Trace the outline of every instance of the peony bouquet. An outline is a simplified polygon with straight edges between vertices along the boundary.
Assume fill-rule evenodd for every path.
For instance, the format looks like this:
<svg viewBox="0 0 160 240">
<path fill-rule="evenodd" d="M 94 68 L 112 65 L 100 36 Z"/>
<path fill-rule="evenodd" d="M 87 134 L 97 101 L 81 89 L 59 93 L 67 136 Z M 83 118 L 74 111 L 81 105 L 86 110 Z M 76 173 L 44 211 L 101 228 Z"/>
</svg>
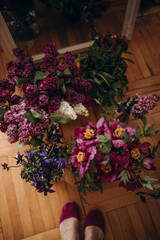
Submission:
<svg viewBox="0 0 160 240">
<path fill-rule="evenodd" d="M 153 191 L 147 193 L 156 198 L 160 197 L 160 192 L 156 190 L 160 185 L 156 184 L 151 186 L 151 183 L 158 180 L 150 178 L 150 171 L 155 170 L 154 159 L 158 146 L 151 147 L 150 143 L 142 141 L 140 140 L 144 137 L 152 136 L 152 128 L 145 121 L 144 126 L 140 124 L 135 128 L 128 126 L 122 128 L 116 118 L 107 122 L 104 117 L 101 117 L 95 126 L 91 121 L 87 126 L 76 129 L 74 133 L 75 137 L 75 140 L 72 144 L 72 155 L 70 156 L 69 161 L 72 165 L 72 172 L 81 179 L 77 183 L 79 192 L 81 192 L 86 195 L 88 191 L 99 191 L 103 192 L 102 181 L 111 182 L 118 180 L 119 182 L 119 186 L 123 187 L 127 190 L 137 191 L 143 201 L 145 199 L 144 194 L 148 192 L 142 192 L 142 187 Z M 156 133 L 159 130 L 155 130 Z"/>
</svg>

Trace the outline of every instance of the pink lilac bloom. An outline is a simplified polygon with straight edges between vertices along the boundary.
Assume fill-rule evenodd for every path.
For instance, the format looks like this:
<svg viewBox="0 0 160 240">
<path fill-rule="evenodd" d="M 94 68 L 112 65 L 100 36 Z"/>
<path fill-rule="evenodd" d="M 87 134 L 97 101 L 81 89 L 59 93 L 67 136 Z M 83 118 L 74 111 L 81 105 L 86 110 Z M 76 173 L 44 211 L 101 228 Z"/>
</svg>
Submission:
<svg viewBox="0 0 160 240">
<path fill-rule="evenodd" d="M 72 164 L 75 167 L 79 167 L 79 176 L 82 177 L 83 177 L 86 171 L 88 170 L 90 162 L 91 161 L 94 159 L 97 152 L 96 148 L 94 146 L 90 146 L 86 148 L 86 149 L 74 147 L 72 150 L 73 155 L 71 156 L 70 156 L 69 160 Z M 79 162 L 77 156 L 79 155 L 81 154 L 83 155 L 83 159 L 80 161 Z"/>
<path fill-rule="evenodd" d="M 48 95 L 42 94 L 44 95 L 40 95 L 38 99 L 39 101 L 39 106 L 44 106 L 48 105 L 49 99 Z"/>
<path fill-rule="evenodd" d="M 148 111 L 152 109 L 157 105 L 157 101 L 159 101 L 160 100 L 160 96 L 156 94 L 151 95 L 153 96 L 148 95 L 136 94 L 135 97 L 135 102 L 136 102 L 133 106 L 130 112 L 131 116 L 132 116 L 136 119 L 148 113 Z"/>
<path fill-rule="evenodd" d="M 9 136 L 8 140 L 10 143 L 14 143 L 18 141 L 19 135 L 18 137 L 18 132 L 17 125 L 15 124 L 9 124 L 7 127 L 7 131 L 6 132 L 7 136 Z"/>
</svg>

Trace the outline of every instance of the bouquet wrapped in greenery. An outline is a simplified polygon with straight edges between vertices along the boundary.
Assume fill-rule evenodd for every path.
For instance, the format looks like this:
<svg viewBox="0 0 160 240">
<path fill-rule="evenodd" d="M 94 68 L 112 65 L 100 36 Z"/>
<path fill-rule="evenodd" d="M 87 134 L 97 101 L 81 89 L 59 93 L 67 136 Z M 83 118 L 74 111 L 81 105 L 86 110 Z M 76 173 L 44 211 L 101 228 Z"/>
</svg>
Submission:
<svg viewBox="0 0 160 240">
<path fill-rule="evenodd" d="M 124 94 L 124 90 L 126 90 L 128 81 L 125 73 L 128 66 L 126 62 L 131 60 L 122 56 L 123 53 L 131 54 L 127 51 L 128 47 L 128 44 L 125 37 L 121 36 L 122 35 L 113 36 L 109 33 L 105 34 L 107 35 L 102 35 L 97 38 L 87 52 L 86 56 L 82 55 L 80 57 L 80 66 L 82 70 L 82 77 L 88 81 L 92 84 L 92 91 L 90 91 L 90 96 L 99 104 L 103 106 L 107 104 L 108 105 L 116 104 L 115 97 L 123 98 L 122 97 Z"/>
<path fill-rule="evenodd" d="M 95 126 L 91 121 L 87 126 L 76 129 L 74 133 L 75 137 L 75 142 L 72 143 L 72 154 L 69 159 L 69 161 L 72 165 L 72 171 L 75 176 L 79 176 L 80 180 L 76 182 L 79 192 L 86 195 L 88 191 L 98 191 L 103 192 L 102 181 L 112 182 L 118 179 L 119 183 L 119 186 L 123 187 L 127 190 L 137 191 L 143 201 L 145 201 L 144 193 L 156 198 L 160 198 L 159 184 L 151 185 L 151 183 L 159 180 L 150 178 L 151 170 L 155 170 L 154 159 L 158 146 L 151 147 L 149 142 L 140 141 L 144 137 L 153 136 L 152 129 L 143 119 L 144 125 L 140 124 L 135 128 L 128 126 L 122 127 L 115 118 L 107 122 L 104 117 L 101 117 Z M 142 191 L 142 187 L 151 190 L 151 192 Z M 159 130 L 155 130 L 156 133 Z"/>
</svg>

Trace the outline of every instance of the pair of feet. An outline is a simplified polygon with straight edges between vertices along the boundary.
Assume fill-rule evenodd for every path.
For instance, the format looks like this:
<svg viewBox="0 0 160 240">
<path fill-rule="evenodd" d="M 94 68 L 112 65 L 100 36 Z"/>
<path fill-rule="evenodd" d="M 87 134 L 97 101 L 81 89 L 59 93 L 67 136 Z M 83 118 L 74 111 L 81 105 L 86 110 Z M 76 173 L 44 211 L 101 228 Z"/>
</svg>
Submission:
<svg viewBox="0 0 160 240">
<path fill-rule="evenodd" d="M 62 240 L 78 240 L 80 239 L 79 234 L 79 223 L 80 219 L 79 210 L 77 204 L 74 202 L 67 202 L 63 207 L 60 218 L 60 228 L 61 236 Z M 85 233 L 84 231 L 85 236 L 85 240 L 102 240 L 104 239 L 105 225 L 103 216 L 101 212 L 97 210 L 91 210 L 88 215 L 85 222 Z"/>
</svg>

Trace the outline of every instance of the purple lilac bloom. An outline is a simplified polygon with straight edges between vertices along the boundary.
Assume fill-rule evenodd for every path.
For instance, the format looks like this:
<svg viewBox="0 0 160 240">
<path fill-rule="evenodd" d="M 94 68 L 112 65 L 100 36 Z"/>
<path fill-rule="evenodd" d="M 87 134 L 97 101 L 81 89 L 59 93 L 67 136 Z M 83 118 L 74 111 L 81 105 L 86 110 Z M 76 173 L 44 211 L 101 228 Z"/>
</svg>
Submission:
<svg viewBox="0 0 160 240">
<path fill-rule="evenodd" d="M 148 113 L 148 110 L 150 110 L 154 108 L 157 104 L 155 103 L 160 100 L 160 96 L 156 94 L 151 95 L 153 96 L 147 95 L 137 94 L 135 95 L 135 99 L 136 103 L 133 106 L 130 112 L 131 115 L 136 119 Z"/>
</svg>

